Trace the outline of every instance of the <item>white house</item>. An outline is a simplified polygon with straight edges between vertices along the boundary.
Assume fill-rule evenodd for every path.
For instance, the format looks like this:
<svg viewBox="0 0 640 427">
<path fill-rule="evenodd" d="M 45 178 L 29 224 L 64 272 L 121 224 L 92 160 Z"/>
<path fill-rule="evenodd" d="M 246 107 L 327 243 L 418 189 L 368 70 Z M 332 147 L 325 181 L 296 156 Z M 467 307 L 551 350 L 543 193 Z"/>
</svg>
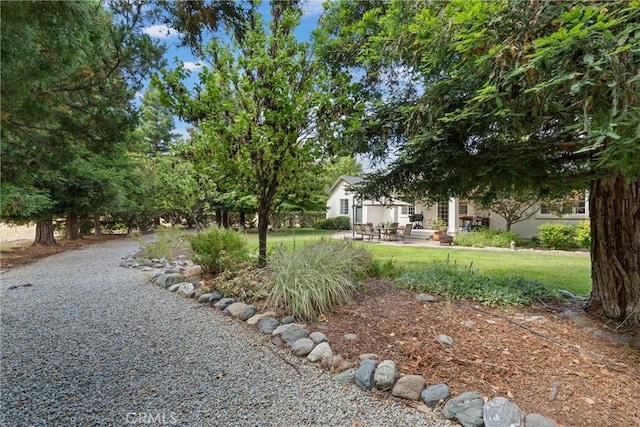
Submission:
<svg viewBox="0 0 640 427">
<path fill-rule="evenodd" d="M 352 193 L 348 192 L 347 187 L 357 185 L 363 178 L 350 176 L 342 176 L 330 187 L 326 217 L 349 216 L 352 224 L 369 222 L 375 225 L 390 222 L 397 222 L 402 225 L 412 223 L 420 228 L 429 229 L 429 220 L 442 219 L 448 224 L 448 230 L 450 234 L 466 231 L 473 225 L 481 225 L 503 230 L 507 227 L 505 219 L 493 212 L 486 210 L 475 210 L 473 205 L 455 198 L 431 205 L 401 201 L 395 201 L 391 206 L 380 201 L 360 200 Z M 532 217 L 522 222 L 511 225 L 511 230 L 522 237 L 529 238 L 537 234 L 539 226 L 544 223 L 554 222 L 574 225 L 588 218 L 588 200 L 582 200 L 573 207 L 571 214 L 559 216 L 554 214 L 544 206 L 540 206 Z"/>
</svg>

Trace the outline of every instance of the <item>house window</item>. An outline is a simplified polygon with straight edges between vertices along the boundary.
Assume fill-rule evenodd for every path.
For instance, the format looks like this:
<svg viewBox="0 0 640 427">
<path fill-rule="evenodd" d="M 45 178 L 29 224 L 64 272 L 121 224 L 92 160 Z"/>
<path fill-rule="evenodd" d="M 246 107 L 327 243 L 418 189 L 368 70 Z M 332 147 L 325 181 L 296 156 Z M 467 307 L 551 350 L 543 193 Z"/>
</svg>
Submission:
<svg viewBox="0 0 640 427">
<path fill-rule="evenodd" d="M 401 208 L 401 215 L 414 215 L 415 213 L 415 205 L 402 205 Z"/>
<path fill-rule="evenodd" d="M 349 213 L 349 200 L 347 199 L 340 199 L 340 215 L 348 215 Z"/>
<path fill-rule="evenodd" d="M 459 203 L 459 215 L 467 215 L 468 213 L 468 205 L 465 203 Z"/>
<path fill-rule="evenodd" d="M 586 214 L 586 201 L 584 197 L 581 198 L 581 199 L 576 202 L 574 206 L 571 207 L 571 213 L 574 214 Z"/>
<path fill-rule="evenodd" d="M 584 215 L 587 213 L 586 208 L 586 198 L 584 194 L 580 194 L 570 205 L 559 205 L 555 206 L 555 210 L 549 205 L 544 204 L 540 205 L 540 214 L 545 215 L 560 215 L 564 214 L 579 215 Z"/>
<path fill-rule="evenodd" d="M 448 201 L 442 201 L 437 203 L 437 213 L 438 219 L 442 219 L 444 221 L 448 224 L 449 224 L 449 208 Z"/>
</svg>

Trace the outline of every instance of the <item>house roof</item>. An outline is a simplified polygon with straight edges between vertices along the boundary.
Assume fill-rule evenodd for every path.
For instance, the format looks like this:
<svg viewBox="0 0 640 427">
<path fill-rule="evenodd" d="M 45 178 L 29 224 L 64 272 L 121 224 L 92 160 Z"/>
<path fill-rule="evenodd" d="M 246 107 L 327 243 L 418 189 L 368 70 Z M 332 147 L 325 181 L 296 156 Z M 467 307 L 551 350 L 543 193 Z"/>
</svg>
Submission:
<svg viewBox="0 0 640 427">
<path fill-rule="evenodd" d="M 355 185 L 363 181 L 363 178 L 359 177 L 350 176 L 346 175 L 341 175 L 336 181 L 329 189 L 329 193 L 332 193 L 339 184 L 343 181 L 347 183 L 349 185 Z"/>
</svg>

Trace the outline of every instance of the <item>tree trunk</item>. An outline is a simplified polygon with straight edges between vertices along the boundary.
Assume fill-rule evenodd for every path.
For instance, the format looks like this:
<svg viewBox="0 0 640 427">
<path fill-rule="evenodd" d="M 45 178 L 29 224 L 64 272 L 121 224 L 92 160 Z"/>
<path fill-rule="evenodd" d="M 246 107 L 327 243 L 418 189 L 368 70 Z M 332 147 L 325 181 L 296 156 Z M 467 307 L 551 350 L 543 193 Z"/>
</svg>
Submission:
<svg viewBox="0 0 640 427">
<path fill-rule="evenodd" d="M 53 245 L 57 244 L 54 237 L 53 230 L 53 220 L 51 216 L 48 217 L 37 222 L 36 227 L 36 234 L 34 244 L 49 245 Z"/>
<path fill-rule="evenodd" d="M 76 213 L 72 212 L 67 213 L 65 221 L 65 233 L 64 238 L 68 240 L 75 240 L 81 238 L 81 234 L 79 228 L 78 218 Z"/>
<path fill-rule="evenodd" d="M 246 226 L 246 213 L 243 211 L 241 211 L 240 214 L 240 219 L 239 221 L 242 228 L 245 228 Z"/>
<path fill-rule="evenodd" d="M 229 211 L 225 209 L 225 210 L 222 211 L 222 224 L 224 228 L 229 228 Z"/>
<path fill-rule="evenodd" d="M 220 228 L 222 225 L 222 213 L 221 209 L 216 209 L 215 212 L 215 219 L 216 223 Z"/>
<path fill-rule="evenodd" d="M 630 183 L 622 175 L 610 181 L 594 180 L 591 184 L 589 199 L 589 215 L 591 224 L 592 293 L 586 307 L 588 311 L 631 324 L 640 324 L 640 178 L 634 178 Z"/>
<path fill-rule="evenodd" d="M 262 209 L 258 208 L 258 224 L 259 246 L 259 258 L 258 262 L 260 267 L 266 266 L 267 247 L 268 221 L 269 216 L 268 209 Z"/>
<path fill-rule="evenodd" d="M 100 216 L 98 213 L 94 213 L 93 215 L 94 231 L 95 236 L 99 236 L 102 235 L 102 231 L 101 227 Z"/>
</svg>

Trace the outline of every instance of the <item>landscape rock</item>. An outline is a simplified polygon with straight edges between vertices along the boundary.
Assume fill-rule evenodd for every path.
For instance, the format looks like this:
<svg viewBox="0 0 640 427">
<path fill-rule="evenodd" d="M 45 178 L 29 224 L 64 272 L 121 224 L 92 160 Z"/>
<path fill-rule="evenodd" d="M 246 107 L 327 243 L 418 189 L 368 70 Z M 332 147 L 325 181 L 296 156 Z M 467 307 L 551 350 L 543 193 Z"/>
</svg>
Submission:
<svg viewBox="0 0 640 427">
<path fill-rule="evenodd" d="M 166 274 L 166 273 L 159 276 L 155 279 L 155 283 L 164 288 L 168 288 L 172 285 L 179 283 L 184 283 L 185 279 L 183 275 L 178 273 Z"/>
<path fill-rule="evenodd" d="M 311 362 L 317 362 L 326 360 L 330 361 L 333 356 L 333 352 L 330 346 L 326 341 L 317 345 L 309 354 L 306 358 Z"/>
<path fill-rule="evenodd" d="M 526 415 L 525 422 L 525 427 L 558 427 L 558 424 L 554 421 L 540 414 L 534 413 Z"/>
<path fill-rule="evenodd" d="M 347 370 L 353 368 L 353 363 L 349 361 L 344 359 L 341 355 L 337 354 L 339 355 L 334 355 L 331 362 L 331 372 L 335 373 L 338 372 L 342 372 Z"/>
<path fill-rule="evenodd" d="M 248 305 L 242 302 L 234 302 L 228 306 L 224 309 L 224 312 L 227 313 L 233 317 L 238 317 L 248 306 Z"/>
<path fill-rule="evenodd" d="M 292 323 L 282 325 L 280 322 L 279 325 L 273 332 L 273 335 L 280 335 L 284 333 L 286 331 L 290 329 L 296 328 L 300 328 L 300 326 L 296 324 Z"/>
<path fill-rule="evenodd" d="M 275 317 L 276 313 L 272 311 L 268 311 L 268 312 L 257 314 L 255 314 L 247 320 L 247 324 L 252 325 L 257 325 L 260 321 L 261 320 L 266 317 Z"/>
<path fill-rule="evenodd" d="M 197 277 L 203 274 L 203 270 L 201 266 L 197 265 L 193 265 L 191 266 L 186 268 L 184 273 L 185 277 Z"/>
<path fill-rule="evenodd" d="M 182 284 L 183 283 L 176 283 L 178 284 L 174 284 L 168 287 L 168 290 L 171 292 L 175 292 Z"/>
<path fill-rule="evenodd" d="M 325 334 L 321 332 L 316 332 L 318 331 L 311 333 L 309 336 L 309 338 L 313 340 L 314 343 L 318 344 L 327 341 L 327 338 Z"/>
<path fill-rule="evenodd" d="M 287 316 L 283 318 L 280 321 L 281 324 L 284 325 L 293 323 L 296 320 L 292 317 L 294 316 Z"/>
<path fill-rule="evenodd" d="M 272 317 L 264 317 L 259 321 L 258 326 L 258 331 L 264 334 L 272 334 L 279 324 L 278 320 Z"/>
<path fill-rule="evenodd" d="M 282 340 L 289 345 L 293 345 L 297 341 L 303 338 L 308 338 L 308 331 L 298 325 L 292 324 L 296 326 L 294 328 L 290 328 L 282 333 L 281 336 Z"/>
<path fill-rule="evenodd" d="M 454 342 L 452 338 L 447 335 L 441 334 L 437 336 L 438 341 L 442 344 L 448 346 L 453 346 Z"/>
<path fill-rule="evenodd" d="M 224 311 L 226 308 L 235 302 L 235 298 L 223 298 L 214 304 L 214 307 Z"/>
<path fill-rule="evenodd" d="M 153 270 L 151 266 L 146 266 L 142 268 L 141 267 L 141 271 L 151 271 Z"/>
<path fill-rule="evenodd" d="M 391 394 L 398 397 L 410 400 L 418 400 L 420 397 L 425 385 L 425 379 L 419 375 L 407 375 L 398 379 L 398 380 L 393 387 Z"/>
<path fill-rule="evenodd" d="M 178 293 L 188 296 L 195 290 L 195 286 L 190 282 L 181 283 L 177 290 L 177 294 Z"/>
<path fill-rule="evenodd" d="M 204 293 L 199 296 L 197 300 L 200 303 L 207 303 L 210 301 L 209 299 L 211 295 L 210 293 Z M 196 295 L 197 297 L 197 292 Z"/>
<path fill-rule="evenodd" d="M 433 409 L 440 404 L 440 402 L 445 400 L 450 397 L 450 390 L 447 384 L 442 383 L 442 384 L 431 385 L 427 387 L 422 391 L 421 396 L 422 401 L 431 409 Z"/>
<path fill-rule="evenodd" d="M 373 353 L 364 353 L 359 356 L 359 360 L 369 360 L 367 359 L 373 360 L 377 360 L 378 356 L 377 354 Z"/>
<path fill-rule="evenodd" d="M 361 360 L 359 368 L 356 371 L 354 379 L 356 384 L 361 388 L 365 390 L 371 390 L 373 387 L 375 382 L 374 378 L 377 365 L 377 361 L 370 359 Z"/>
<path fill-rule="evenodd" d="M 346 385 L 353 383 L 356 371 L 356 369 L 352 368 L 337 374 L 332 377 L 338 382 L 338 383 Z"/>
<path fill-rule="evenodd" d="M 314 341 L 309 338 L 302 338 L 293 343 L 292 348 L 292 353 L 295 355 L 300 357 L 308 355 L 312 351 L 314 347 Z"/>
<path fill-rule="evenodd" d="M 440 300 L 436 297 L 432 295 L 422 293 L 417 295 L 416 294 L 415 298 L 417 301 L 434 303 L 439 301 Z"/>
<path fill-rule="evenodd" d="M 464 320 L 466 321 L 462 321 L 461 324 L 467 327 L 472 328 L 477 324 L 474 321 L 470 320 Z"/>
<path fill-rule="evenodd" d="M 375 371 L 374 378 L 374 382 L 377 389 L 384 391 L 391 389 L 394 385 L 398 377 L 398 372 L 397 368 L 395 364 L 392 360 L 383 360 L 377 367 Z"/>
<path fill-rule="evenodd" d="M 280 336 L 274 336 L 271 340 L 272 344 L 278 347 L 281 347 L 283 344 L 283 342 Z"/>
<path fill-rule="evenodd" d="M 483 410 L 484 427 L 524 427 L 524 413 L 518 406 L 503 397 L 497 397 L 485 403 Z"/>
<path fill-rule="evenodd" d="M 479 393 L 473 392 L 465 392 L 453 398 L 452 398 L 446 402 L 441 413 L 446 419 L 455 419 L 464 427 L 480 427 L 484 425 L 483 415 L 484 399 Z"/>
<path fill-rule="evenodd" d="M 257 310 L 255 306 L 251 305 L 248 305 L 238 316 L 239 320 L 245 321 L 253 316 Z"/>
<path fill-rule="evenodd" d="M 355 341 L 358 337 L 358 335 L 357 334 L 349 333 L 343 336 L 344 339 L 348 341 Z"/>
<path fill-rule="evenodd" d="M 218 301 L 222 299 L 222 294 L 216 291 L 209 293 L 209 302 L 214 302 Z"/>
</svg>

